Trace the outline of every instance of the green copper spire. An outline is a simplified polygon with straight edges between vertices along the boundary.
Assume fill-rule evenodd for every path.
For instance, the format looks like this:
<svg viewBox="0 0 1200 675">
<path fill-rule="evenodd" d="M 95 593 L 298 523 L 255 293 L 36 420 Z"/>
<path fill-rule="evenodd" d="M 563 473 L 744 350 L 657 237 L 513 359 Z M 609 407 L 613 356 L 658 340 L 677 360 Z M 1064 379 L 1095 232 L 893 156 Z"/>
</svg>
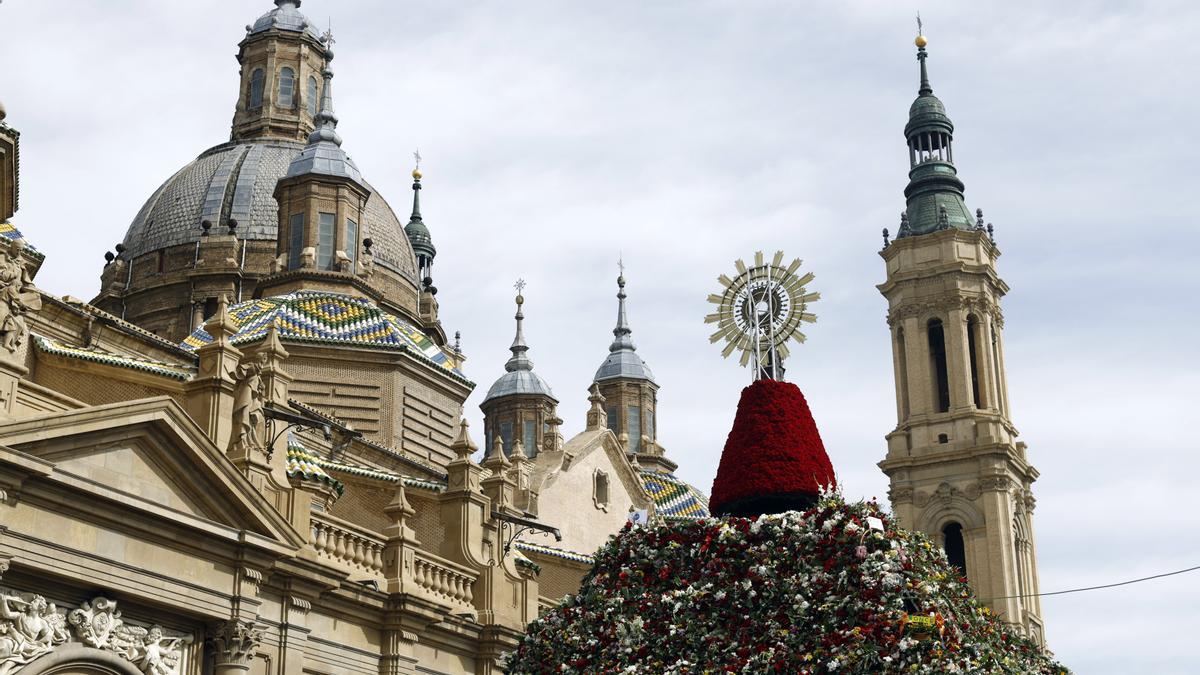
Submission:
<svg viewBox="0 0 1200 675">
<path fill-rule="evenodd" d="M 413 249 L 417 260 L 423 288 L 431 293 L 436 295 L 436 288 L 432 284 L 431 270 L 436 253 L 436 248 L 433 244 L 429 230 L 424 223 L 420 210 L 420 192 L 422 188 L 421 181 L 423 175 L 419 168 L 420 154 L 418 150 L 414 155 L 416 162 L 416 168 L 412 171 L 414 196 L 412 212 L 409 223 L 405 227 L 405 232 Z"/>
<path fill-rule="evenodd" d="M 896 238 L 923 234 L 949 228 L 974 229 L 975 222 L 963 199 L 965 186 L 959 178 L 953 162 L 952 141 L 954 127 L 942 103 L 933 93 L 927 70 L 926 38 L 921 35 L 916 38 L 917 56 L 920 66 L 920 81 L 918 96 L 910 107 L 909 120 L 904 131 L 910 154 L 910 181 L 905 190 L 907 222 Z"/>
</svg>

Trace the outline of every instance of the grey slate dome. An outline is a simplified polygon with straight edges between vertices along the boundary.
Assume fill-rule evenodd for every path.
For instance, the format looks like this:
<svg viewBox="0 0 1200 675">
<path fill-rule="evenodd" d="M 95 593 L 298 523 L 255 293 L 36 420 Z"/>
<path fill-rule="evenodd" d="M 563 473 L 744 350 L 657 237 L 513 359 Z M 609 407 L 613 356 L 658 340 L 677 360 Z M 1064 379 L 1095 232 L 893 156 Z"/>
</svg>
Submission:
<svg viewBox="0 0 1200 675">
<path fill-rule="evenodd" d="M 273 195 L 277 182 L 287 173 L 289 166 L 306 149 L 304 144 L 290 140 L 260 138 L 226 143 L 207 150 L 168 179 L 154 192 L 135 217 L 123 240 L 128 255 L 134 257 L 174 246 L 198 242 L 202 232 L 201 223 L 206 220 L 212 224 L 214 232 L 223 232 L 229 217 L 239 222 L 235 233 L 242 239 L 275 241 L 278 233 L 278 205 Z M 378 192 L 372 189 L 366 205 L 362 236 L 373 239 L 372 251 L 376 263 L 394 271 L 417 286 L 416 260 L 402 226 L 392 209 Z"/>
<path fill-rule="evenodd" d="M 302 0 L 275 0 L 276 8 L 261 16 L 252 26 L 248 26 L 248 34 L 257 34 L 273 29 L 307 33 L 313 37 L 319 39 L 319 34 L 308 18 L 298 10 Z"/>
</svg>

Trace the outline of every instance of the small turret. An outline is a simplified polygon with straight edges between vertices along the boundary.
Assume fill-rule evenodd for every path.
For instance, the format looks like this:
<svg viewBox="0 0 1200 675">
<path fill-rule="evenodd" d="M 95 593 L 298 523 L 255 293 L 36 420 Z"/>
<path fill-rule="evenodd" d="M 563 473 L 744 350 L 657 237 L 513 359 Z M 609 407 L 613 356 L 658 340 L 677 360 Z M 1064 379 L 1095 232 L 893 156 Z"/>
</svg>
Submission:
<svg viewBox="0 0 1200 675">
<path fill-rule="evenodd" d="M 505 373 L 492 385 L 480 406 L 484 414 L 488 448 L 501 441 L 505 453 L 512 453 L 514 439 L 520 438 L 526 455 L 532 459 L 543 446 L 543 439 L 550 431 L 551 423 L 557 419 L 556 408 L 558 401 L 547 382 L 534 372 L 534 363 L 529 357 L 523 326 L 524 318 L 523 307 L 525 300 L 521 292 L 526 284 L 520 279 L 516 284 L 517 292 L 516 333 L 510 349 L 512 355 L 505 364 Z"/>
</svg>

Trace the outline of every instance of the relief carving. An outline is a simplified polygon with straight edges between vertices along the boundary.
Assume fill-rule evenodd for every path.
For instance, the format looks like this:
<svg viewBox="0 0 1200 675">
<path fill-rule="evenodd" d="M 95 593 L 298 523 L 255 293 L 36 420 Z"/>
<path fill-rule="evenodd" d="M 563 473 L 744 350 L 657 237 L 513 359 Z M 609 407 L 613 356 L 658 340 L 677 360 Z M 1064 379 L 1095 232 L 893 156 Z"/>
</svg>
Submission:
<svg viewBox="0 0 1200 675">
<path fill-rule="evenodd" d="M 1009 478 L 1001 475 L 988 477 L 981 479 L 979 483 L 981 488 L 986 491 L 1006 491 L 1009 489 L 1011 482 Z"/>
<path fill-rule="evenodd" d="M 30 594 L 14 595 L 0 592 L 0 675 L 8 675 L 17 671 L 27 664 L 52 650 L 69 639 L 65 618 L 57 610 L 54 604 L 48 603 L 43 596 Z"/>
<path fill-rule="evenodd" d="M 147 628 L 124 623 L 114 601 L 98 597 L 65 615 L 58 613 L 57 608 L 39 595 L 25 594 L 19 596 L 0 592 L 0 675 L 8 675 L 18 673 L 24 666 L 70 640 L 71 636 L 68 626 L 73 627 L 76 639 L 88 647 L 110 651 L 131 662 L 145 675 L 177 675 L 182 656 L 181 645 L 190 642 L 190 636 L 167 637 L 160 625 Z"/>
<path fill-rule="evenodd" d="M 25 315 L 41 308 L 41 295 L 34 286 L 21 254 L 25 243 L 20 239 L 8 240 L 7 246 L 0 245 L 0 346 L 14 354 L 23 342 L 28 331 Z"/>
<path fill-rule="evenodd" d="M 889 498 L 893 504 L 900 502 L 910 502 L 914 500 L 914 490 L 910 487 L 905 487 L 901 488 L 895 488 L 890 491 Z"/>
</svg>

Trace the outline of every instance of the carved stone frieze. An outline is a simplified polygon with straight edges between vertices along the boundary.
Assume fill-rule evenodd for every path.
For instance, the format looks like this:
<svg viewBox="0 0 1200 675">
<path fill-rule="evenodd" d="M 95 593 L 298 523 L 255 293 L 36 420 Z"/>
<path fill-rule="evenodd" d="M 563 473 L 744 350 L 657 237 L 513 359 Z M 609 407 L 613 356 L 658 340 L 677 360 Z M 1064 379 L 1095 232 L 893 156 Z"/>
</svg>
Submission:
<svg viewBox="0 0 1200 675">
<path fill-rule="evenodd" d="M 889 499 L 893 504 L 903 502 L 912 502 L 914 498 L 914 490 L 910 487 L 903 487 L 899 488 L 894 488 L 889 491 Z"/>
<path fill-rule="evenodd" d="M 1010 487 L 1012 483 L 1011 479 L 1007 476 L 1000 475 L 986 477 L 980 480 L 979 484 L 982 490 L 987 491 L 1007 491 Z"/>
<path fill-rule="evenodd" d="M 28 664 L 71 640 L 73 631 L 75 640 L 91 648 L 112 652 L 134 664 L 144 675 L 177 675 L 182 658 L 182 644 L 191 642 L 190 636 L 167 636 L 161 626 L 153 625 L 148 628 L 127 623 L 123 620 L 115 602 L 103 597 L 98 597 L 69 612 L 60 613 L 54 604 L 35 594 L 12 594 L 0 591 L 0 675 L 15 675 Z"/>
<path fill-rule="evenodd" d="M 0 675 L 15 673 L 29 663 L 50 652 L 57 646 L 68 641 L 69 637 L 65 618 L 52 603 L 48 603 L 44 597 L 36 594 L 11 594 L 0 591 Z"/>
</svg>

